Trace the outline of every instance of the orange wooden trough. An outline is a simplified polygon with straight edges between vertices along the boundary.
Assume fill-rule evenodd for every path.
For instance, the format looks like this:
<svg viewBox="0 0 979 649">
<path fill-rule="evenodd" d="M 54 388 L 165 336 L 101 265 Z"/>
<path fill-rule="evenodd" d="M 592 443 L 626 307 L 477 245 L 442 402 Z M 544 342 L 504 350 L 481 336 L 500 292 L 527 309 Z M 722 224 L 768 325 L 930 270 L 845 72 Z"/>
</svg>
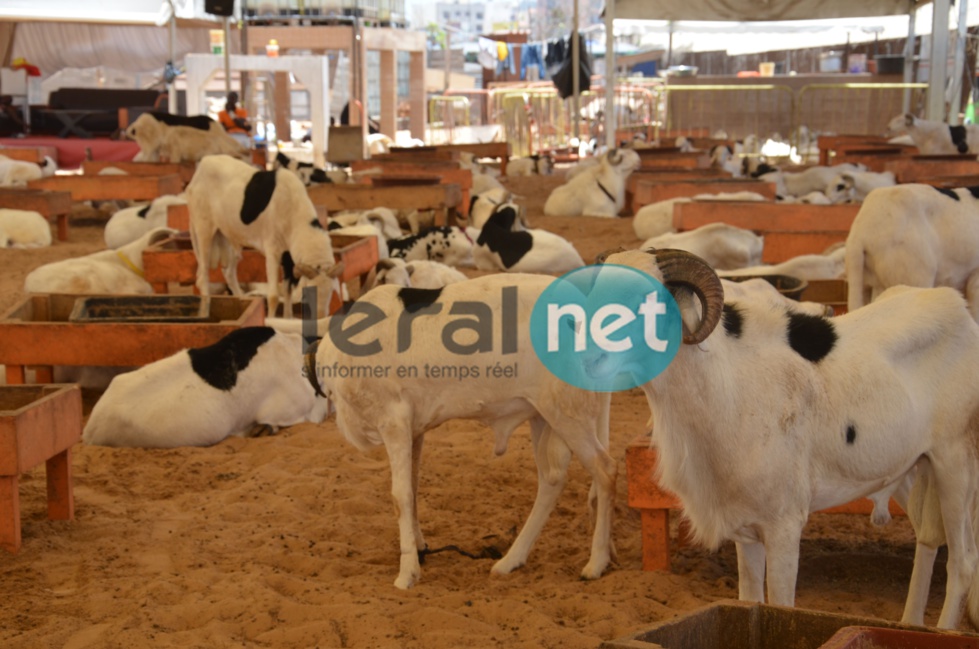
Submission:
<svg viewBox="0 0 979 649">
<path fill-rule="evenodd" d="M 74 322 L 69 320 L 78 300 L 87 296 L 55 294 L 31 294 L 0 317 L 0 364 L 6 365 L 7 384 L 24 384 L 26 366 L 40 366 L 37 382 L 51 382 L 52 367 L 57 365 L 134 367 L 144 365 L 169 356 L 185 348 L 210 345 L 235 330 L 248 326 L 261 326 L 264 322 L 264 300 L 257 298 L 211 297 L 207 319 L 203 322 Z"/>
<path fill-rule="evenodd" d="M 418 186 L 377 187 L 372 185 L 354 183 L 350 184 L 321 184 L 307 188 L 307 192 L 314 205 L 325 207 L 329 213 L 350 210 L 366 210 L 381 206 L 396 210 L 435 210 L 437 215 L 437 224 L 444 225 L 449 222 L 449 212 L 459 210 L 462 203 L 462 187 L 456 183 L 445 183 L 436 185 Z"/>
<path fill-rule="evenodd" d="M 73 201 L 100 200 L 151 200 L 163 195 L 178 194 L 182 191 L 184 183 L 176 173 L 162 176 L 108 175 L 96 176 L 76 175 L 54 176 L 28 182 L 28 188 L 70 192 Z"/>
<path fill-rule="evenodd" d="M 413 151 L 420 152 L 446 152 L 469 153 L 478 158 L 500 158 L 500 173 L 505 176 L 507 164 L 510 156 L 510 146 L 508 141 L 496 142 L 448 144 L 426 147 L 393 147 L 389 150 L 395 156 L 409 154 Z M 437 156 L 433 159 L 446 159 L 444 154 L 441 158 Z M 459 159 L 456 157 L 448 156 L 448 159 Z"/>
<path fill-rule="evenodd" d="M 72 207 L 72 198 L 68 192 L 27 189 L 0 188 L 0 207 L 12 209 L 29 210 L 38 212 L 50 222 L 56 222 L 58 240 L 63 241 L 67 240 L 69 227 L 68 220 Z"/>
<path fill-rule="evenodd" d="M 94 161 L 83 161 L 82 166 L 83 175 L 98 175 L 104 168 L 116 168 L 134 176 L 162 176 L 174 174 L 178 175 L 184 184 L 189 183 L 196 169 L 196 164 L 192 162 L 174 163 L 152 162 L 130 162 Z"/>
<path fill-rule="evenodd" d="M 885 169 L 894 172 L 898 183 L 909 183 L 922 182 L 929 178 L 953 176 L 972 176 L 979 175 L 979 162 L 974 155 L 916 155 L 902 158 L 887 163 Z"/>
<path fill-rule="evenodd" d="M 157 293 L 167 293 L 168 283 L 192 284 L 196 281 L 197 261 L 189 236 L 177 235 L 166 239 L 147 248 L 143 253 L 144 276 Z M 335 261 L 344 265 L 339 279 L 343 282 L 358 280 L 360 289 L 378 261 L 377 239 L 373 237 L 357 237 L 333 234 L 331 238 L 333 244 Z M 265 258 L 259 251 L 248 248 L 243 251 L 243 255 L 238 267 L 238 277 L 241 282 L 266 282 Z M 211 282 L 225 282 L 220 268 L 210 270 L 209 276 Z"/>
<path fill-rule="evenodd" d="M 17 553 L 22 545 L 19 497 L 19 476 L 44 462 L 46 466 L 48 517 L 53 520 L 69 520 L 74 518 L 73 490 L 71 476 L 71 447 L 82 438 L 82 402 L 80 388 L 76 385 L 48 385 L 44 386 L 0 386 L 0 546 L 10 552 Z"/>
<path fill-rule="evenodd" d="M 652 170 L 668 168 L 697 169 L 702 169 L 710 167 L 710 159 L 703 151 L 683 152 L 675 151 L 661 152 L 656 147 L 636 150 L 640 157 L 640 170 Z"/>
<path fill-rule="evenodd" d="M 692 230 L 711 223 L 721 222 L 753 231 L 765 237 L 762 262 L 767 263 L 779 263 L 803 254 L 820 254 L 831 245 L 846 240 L 853 221 L 860 208 L 860 204 L 820 205 L 749 202 L 733 202 L 705 201 L 701 202 L 677 203 L 674 207 L 674 225 L 678 231 Z"/>
<path fill-rule="evenodd" d="M 690 197 L 702 194 L 711 194 L 748 191 L 757 193 L 770 200 L 776 200 L 776 184 L 753 179 L 726 178 L 683 181 L 672 180 L 664 181 L 658 181 L 641 178 L 636 183 L 631 205 L 634 214 L 643 206 L 672 198 L 683 197 Z"/>
<path fill-rule="evenodd" d="M 675 495 L 659 486 L 654 477 L 657 463 L 657 452 L 650 446 L 650 435 L 642 435 L 631 441 L 626 450 L 627 494 L 628 506 L 641 510 L 642 560 L 643 570 L 670 570 L 670 510 L 679 510 L 683 507 Z M 873 509 L 873 503 L 865 497 L 840 506 L 822 510 L 823 513 L 845 513 L 869 515 Z M 889 508 L 892 515 L 904 515 L 903 511 L 892 499 Z M 686 543 L 686 532 L 681 524 L 679 540 L 681 544 Z"/>
<path fill-rule="evenodd" d="M 57 163 L 59 158 L 57 148 L 49 146 L 28 147 L 12 146 L 14 147 L 5 146 L 0 148 L 0 153 L 10 159 L 40 164 L 44 162 L 45 157 L 49 157 Z"/>
</svg>

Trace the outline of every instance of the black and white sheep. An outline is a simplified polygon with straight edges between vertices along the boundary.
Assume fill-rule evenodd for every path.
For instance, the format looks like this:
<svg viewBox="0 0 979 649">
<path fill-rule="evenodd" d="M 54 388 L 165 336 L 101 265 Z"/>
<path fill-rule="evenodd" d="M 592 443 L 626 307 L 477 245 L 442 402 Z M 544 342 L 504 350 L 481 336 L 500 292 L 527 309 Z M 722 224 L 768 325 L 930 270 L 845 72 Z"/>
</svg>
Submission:
<svg viewBox="0 0 979 649">
<path fill-rule="evenodd" d="M 532 273 L 543 273 L 562 274 L 584 266 L 584 262 L 574 246 L 559 235 L 540 229 L 513 230 L 519 216 L 513 205 L 505 205 L 498 208 L 485 222 L 476 239 L 473 254 L 476 268 L 481 270 Z"/>
<path fill-rule="evenodd" d="M 974 156 L 979 154 L 979 126 L 975 125 L 952 126 L 944 122 L 922 119 L 908 113 L 894 117 L 889 123 L 888 128 L 889 133 L 893 135 L 908 134 L 921 154 L 929 155 L 946 154 L 964 154 L 969 153 Z"/>
<path fill-rule="evenodd" d="M 390 257 L 402 258 L 407 261 L 426 260 L 438 261 L 454 267 L 470 267 L 474 266 L 473 255 L 473 242 L 463 229 L 453 226 L 437 226 L 422 230 L 419 234 L 408 235 L 387 241 Z"/>
<path fill-rule="evenodd" d="M 167 214 L 169 206 L 186 204 L 186 196 L 182 195 L 166 195 L 158 197 L 148 204 L 120 209 L 112 215 L 106 224 L 104 234 L 106 245 L 111 249 L 116 249 L 137 239 L 150 230 L 167 225 Z"/>
</svg>

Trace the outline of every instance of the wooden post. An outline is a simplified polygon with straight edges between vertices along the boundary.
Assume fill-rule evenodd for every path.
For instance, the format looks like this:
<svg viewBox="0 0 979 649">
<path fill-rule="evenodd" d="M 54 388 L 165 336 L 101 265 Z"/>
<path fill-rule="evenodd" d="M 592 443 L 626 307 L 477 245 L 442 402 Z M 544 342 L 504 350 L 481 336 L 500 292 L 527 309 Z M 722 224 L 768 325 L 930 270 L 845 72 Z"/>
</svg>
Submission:
<svg viewBox="0 0 979 649">
<path fill-rule="evenodd" d="M 410 77 L 413 81 L 409 90 L 410 115 L 409 128 L 412 137 L 424 140 L 425 136 L 425 128 L 427 121 L 426 112 L 427 114 L 426 96 L 424 82 L 426 63 L 426 53 L 423 51 L 411 52 L 410 59 Z"/>
<path fill-rule="evenodd" d="M 398 85 L 396 51 L 388 49 L 380 50 L 380 99 L 381 103 L 380 126 L 381 132 L 393 138 L 397 131 L 397 89 Z"/>
</svg>

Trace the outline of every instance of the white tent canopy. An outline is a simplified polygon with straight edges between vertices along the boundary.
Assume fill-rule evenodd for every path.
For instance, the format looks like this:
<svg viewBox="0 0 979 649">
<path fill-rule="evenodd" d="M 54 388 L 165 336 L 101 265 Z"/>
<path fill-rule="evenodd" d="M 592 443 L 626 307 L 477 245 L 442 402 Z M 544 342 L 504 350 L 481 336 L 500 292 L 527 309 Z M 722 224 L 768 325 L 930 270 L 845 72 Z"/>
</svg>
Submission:
<svg viewBox="0 0 979 649">
<path fill-rule="evenodd" d="M 774 21 L 845 18 L 892 15 L 906 15 L 915 7 L 926 3 L 909 0 L 822 0 L 815 2 L 808 0 L 655 0 L 614 0 L 614 18 L 663 20 L 734 21 Z"/>
</svg>

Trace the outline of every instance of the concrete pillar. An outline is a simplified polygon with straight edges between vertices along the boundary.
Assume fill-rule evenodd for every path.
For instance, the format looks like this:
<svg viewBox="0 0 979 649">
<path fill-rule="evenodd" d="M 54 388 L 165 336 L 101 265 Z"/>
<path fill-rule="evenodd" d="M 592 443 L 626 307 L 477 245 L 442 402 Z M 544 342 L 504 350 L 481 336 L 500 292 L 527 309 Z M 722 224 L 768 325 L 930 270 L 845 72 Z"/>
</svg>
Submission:
<svg viewBox="0 0 979 649">
<path fill-rule="evenodd" d="M 415 51 L 410 53 L 410 87 L 409 92 L 410 114 L 409 128 L 412 137 L 425 140 L 426 113 L 427 109 L 426 102 L 425 81 L 426 55 L 425 51 Z"/>
<path fill-rule="evenodd" d="M 397 129 L 397 92 L 398 88 L 397 67 L 397 52 L 393 50 L 380 50 L 380 99 L 381 103 L 380 130 L 391 138 L 395 137 Z"/>
<path fill-rule="evenodd" d="M 274 110 L 274 115 L 273 120 L 275 125 L 277 140 L 289 142 L 291 138 L 290 120 L 291 116 L 290 77 L 289 72 L 274 72 L 274 92 L 273 96 Z"/>
</svg>

